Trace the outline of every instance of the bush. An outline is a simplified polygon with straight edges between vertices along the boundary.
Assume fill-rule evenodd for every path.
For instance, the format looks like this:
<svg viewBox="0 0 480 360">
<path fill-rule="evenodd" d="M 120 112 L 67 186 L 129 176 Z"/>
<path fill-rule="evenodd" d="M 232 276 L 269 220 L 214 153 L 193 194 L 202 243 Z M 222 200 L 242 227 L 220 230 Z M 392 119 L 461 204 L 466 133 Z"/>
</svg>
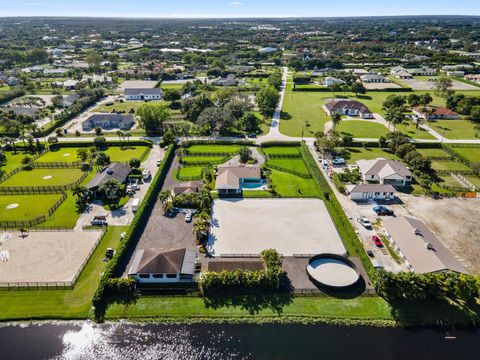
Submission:
<svg viewBox="0 0 480 360">
<path fill-rule="evenodd" d="M 334 173 L 332 178 L 335 186 L 340 193 L 345 194 L 346 194 L 346 189 L 341 180 L 340 179 L 339 175 L 336 173 Z"/>
</svg>

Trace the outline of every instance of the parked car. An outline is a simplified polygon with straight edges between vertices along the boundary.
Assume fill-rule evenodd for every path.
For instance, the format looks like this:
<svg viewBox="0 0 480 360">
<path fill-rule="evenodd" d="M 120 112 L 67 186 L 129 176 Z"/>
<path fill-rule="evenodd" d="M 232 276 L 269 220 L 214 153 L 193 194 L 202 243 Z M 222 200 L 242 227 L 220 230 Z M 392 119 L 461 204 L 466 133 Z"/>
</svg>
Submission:
<svg viewBox="0 0 480 360">
<path fill-rule="evenodd" d="M 160 165 L 162 161 L 162 159 L 157 159 L 156 164 L 157 166 L 161 166 Z"/>
<path fill-rule="evenodd" d="M 143 180 L 147 180 L 151 178 L 151 174 L 150 170 L 146 169 L 144 171 L 143 169 L 142 176 Z"/>
<path fill-rule="evenodd" d="M 193 215 L 192 214 L 190 211 L 188 211 L 185 216 L 185 222 L 191 222 L 192 220 Z"/>
<path fill-rule="evenodd" d="M 384 206 L 380 205 L 378 206 L 373 207 L 373 210 L 377 215 L 382 216 L 392 216 L 394 215 L 394 211 Z"/>
<path fill-rule="evenodd" d="M 372 228 L 372 226 L 369 220 L 364 215 L 363 217 L 357 218 L 357 222 L 358 222 L 363 226 L 368 229 Z"/>
<path fill-rule="evenodd" d="M 106 216 L 95 216 L 90 222 L 92 226 L 108 226 L 108 223 L 106 219 Z"/>
<path fill-rule="evenodd" d="M 332 164 L 335 165 L 344 165 L 345 163 L 345 159 L 343 158 L 336 158 L 332 160 Z"/>
<path fill-rule="evenodd" d="M 379 236 L 377 235 L 373 235 L 372 238 L 372 240 L 377 247 L 383 247 L 383 244 Z"/>
<path fill-rule="evenodd" d="M 372 258 L 374 258 L 374 255 L 372 251 L 370 250 L 366 250 L 367 255 Z"/>
<path fill-rule="evenodd" d="M 254 133 L 251 133 L 247 135 L 249 139 L 250 138 L 255 138 L 258 136 Z"/>
</svg>

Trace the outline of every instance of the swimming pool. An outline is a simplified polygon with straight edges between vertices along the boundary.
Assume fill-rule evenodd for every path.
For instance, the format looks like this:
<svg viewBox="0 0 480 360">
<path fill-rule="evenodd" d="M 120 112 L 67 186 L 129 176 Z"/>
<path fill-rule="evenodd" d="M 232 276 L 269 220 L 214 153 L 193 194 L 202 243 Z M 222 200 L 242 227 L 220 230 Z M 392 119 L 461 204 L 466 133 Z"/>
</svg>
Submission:
<svg viewBox="0 0 480 360">
<path fill-rule="evenodd" d="M 263 188 L 266 184 L 266 180 L 260 179 L 244 179 L 241 184 L 241 187 L 244 189 L 259 189 Z"/>
</svg>

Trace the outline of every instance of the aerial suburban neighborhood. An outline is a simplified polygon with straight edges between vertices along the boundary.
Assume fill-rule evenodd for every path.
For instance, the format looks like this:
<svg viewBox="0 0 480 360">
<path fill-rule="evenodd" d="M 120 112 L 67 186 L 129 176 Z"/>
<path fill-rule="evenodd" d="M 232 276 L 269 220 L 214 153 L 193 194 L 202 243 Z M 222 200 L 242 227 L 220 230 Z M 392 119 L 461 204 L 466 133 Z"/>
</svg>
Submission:
<svg viewBox="0 0 480 360">
<path fill-rule="evenodd" d="M 442 340 L 452 338 L 449 329 L 467 327 L 476 328 L 480 321 L 480 18 L 475 16 L 439 16 L 237 19 L 224 18 L 186 19 L 66 17 L 0 17 L 0 321 L 88 320 L 92 327 L 113 326 L 121 334 L 123 321 L 191 324 L 202 323 L 202 336 L 219 323 L 329 325 L 333 326 L 424 327 L 439 329 Z M 191 358 L 172 349 L 171 356 L 83 354 L 76 358 Z M 269 353 L 270 358 L 313 358 L 304 352 L 296 356 Z M 207 352 L 196 358 L 218 358 Z M 460 358 L 477 358 L 474 351 Z"/>
</svg>

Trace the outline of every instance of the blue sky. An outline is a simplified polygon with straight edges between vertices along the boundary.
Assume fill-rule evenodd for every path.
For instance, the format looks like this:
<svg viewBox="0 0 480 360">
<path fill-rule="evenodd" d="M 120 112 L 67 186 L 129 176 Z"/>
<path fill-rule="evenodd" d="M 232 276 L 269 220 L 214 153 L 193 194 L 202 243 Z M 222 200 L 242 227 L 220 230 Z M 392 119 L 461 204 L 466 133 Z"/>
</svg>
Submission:
<svg viewBox="0 0 480 360">
<path fill-rule="evenodd" d="M 406 0 L 393 2 L 388 0 L 342 0 L 338 1 L 324 0 L 0 0 L 0 16 L 100 16 L 123 17 L 314 17 L 349 16 L 406 15 L 480 15 L 480 0 Z"/>
</svg>

